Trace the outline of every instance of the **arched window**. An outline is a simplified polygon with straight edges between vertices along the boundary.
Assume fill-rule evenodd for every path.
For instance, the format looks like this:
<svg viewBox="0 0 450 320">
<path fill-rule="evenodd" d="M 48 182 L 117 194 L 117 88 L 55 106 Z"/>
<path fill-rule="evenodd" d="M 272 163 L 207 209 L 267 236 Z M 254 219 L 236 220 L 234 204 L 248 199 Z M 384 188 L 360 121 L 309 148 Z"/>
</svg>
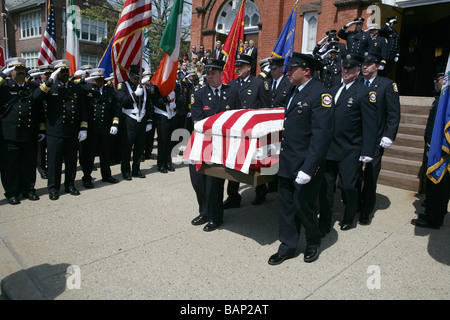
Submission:
<svg viewBox="0 0 450 320">
<path fill-rule="evenodd" d="M 305 53 L 312 53 L 313 50 L 316 44 L 317 24 L 317 12 L 309 12 L 304 14 L 303 31 L 302 48 L 302 52 Z"/>
<path fill-rule="evenodd" d="M 223 34 L 228 34 L 239 10 L 241 2 L 238 0 L 230 0 L 223 6 L 218 16 L 216 24 L 216 31 Z M 245 34 L 249 34 L 258 33 L 259 31 L 257 24 L 260 21 L 260 17 L 258 8 L 254 1 L 255 0 L 247 0 L 245 3 L 245 11 L 244 30 Z"/>
</svg>

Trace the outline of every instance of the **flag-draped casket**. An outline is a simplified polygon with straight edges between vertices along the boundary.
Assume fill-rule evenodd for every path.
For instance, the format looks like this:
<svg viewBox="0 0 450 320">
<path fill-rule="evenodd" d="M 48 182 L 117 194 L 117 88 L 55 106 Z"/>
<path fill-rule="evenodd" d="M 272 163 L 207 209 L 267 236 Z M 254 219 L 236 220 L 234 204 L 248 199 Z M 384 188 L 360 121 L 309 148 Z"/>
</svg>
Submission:
<svg viewBox="0 0 450 320">
<path fill-rule="evenodd" d="M 281 135 L 284 119 L 284 108 L 274 108 L 272 109 L 241 109 L 222 112 L 207 118 L 196 123 L 192 134 L 188 142 L 183 157 L 196 165 L 199 170 L 212 164 L 215 168 L 222 167 L 229 172 L 235 172 L 237 177 L 242 177 L 258 171 L 258 175 L 275 175 L 277 166 L 280 147 Z"/>
</svg>

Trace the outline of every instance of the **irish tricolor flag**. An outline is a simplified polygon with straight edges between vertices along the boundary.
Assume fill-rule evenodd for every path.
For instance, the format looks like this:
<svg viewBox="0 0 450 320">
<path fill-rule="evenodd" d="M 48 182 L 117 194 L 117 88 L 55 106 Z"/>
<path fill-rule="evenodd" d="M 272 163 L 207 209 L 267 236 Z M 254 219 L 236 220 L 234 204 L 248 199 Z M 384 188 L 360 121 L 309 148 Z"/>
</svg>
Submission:
<svg viewBox="0 0 450 320">
<path fill-rule="evenodd" d="M 152 79 L 152 81 L 159 89 L 162 96 L 166 96 L 175 89 L 177 71 L 178 65 L 180 46 L 181 27 L 183 6 L 183 0 L 175 0 L 166 26 L 159 45 L 163 49 L 164 53 L 163 57 Z"/>
<path fill-rule="evenodd" d="M 80 65 L 79 42 L 79 38 L 80 30 L 79 30 L 76 18 L 77 16 L 74 4 L 74 0 L 69 0 L 67 7 L 67 33 L 66 56 L 66 60 L 69 60 L 70 64 L 70 73 L 72 76 Z"/>
</svg>

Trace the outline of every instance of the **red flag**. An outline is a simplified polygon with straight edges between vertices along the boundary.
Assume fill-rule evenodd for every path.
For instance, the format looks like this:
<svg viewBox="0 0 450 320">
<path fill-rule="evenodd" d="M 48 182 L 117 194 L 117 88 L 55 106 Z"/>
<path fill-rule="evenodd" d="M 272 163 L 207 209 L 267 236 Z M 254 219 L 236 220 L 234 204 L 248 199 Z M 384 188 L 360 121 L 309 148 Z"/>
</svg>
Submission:
<svg viewBox="0 0 450 320">
<path fill-rule="evenodd" d="M 53 0 L 50 0 L 48 4 L 48 17 L 47 24 L 44 35 L 41 45 L 40 52 L 38 58 L 37 65 L 53 64 L 51 63 L 56 60 L 57 51 L 56 50 L 56 43 L 55 20 L 55 15 L 54 11 Z"/>
<path fill-rule="evenodd" d="M 245 5 L 244 7 L 245 0 L 242 0 L 240 8 L 231 28 L 230 32 L 227 37 L 223 47 L 222 51 L 227 58 L 226 63 L 224 67 L 224 73 L 222 77 L 222 82 L 226 84 L 231 81 L 237 78 L 237 75 L 235 69 L 236 54 L 242 54 L 244 49 L 243 43 L 244 39 Z"/>
<path fill-rule="evenodd" d="M 115 80 L 115 84 L 129 80 L 128 73 L 131 64 L 141 65 L 142 45 L 142 31 L 150 26 L 152 22 L 152 9 L 151 2 L 147 0 L 126 0 L 116 30 L 113 40 L 112 49 L 112 61 Z"/>
</svg>

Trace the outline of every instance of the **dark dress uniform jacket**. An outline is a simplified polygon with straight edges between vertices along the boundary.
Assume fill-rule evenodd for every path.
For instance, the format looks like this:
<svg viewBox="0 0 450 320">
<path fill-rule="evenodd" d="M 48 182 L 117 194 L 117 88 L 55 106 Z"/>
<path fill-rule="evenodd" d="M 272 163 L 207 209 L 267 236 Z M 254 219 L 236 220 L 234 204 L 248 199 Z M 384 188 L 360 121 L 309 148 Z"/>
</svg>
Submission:
<svg viewBox="0 0 450 320">
<path fill-rule="evenodd" d="M 367 50 L 369 45 L 368 40 L 370 37 L 369 33 L 365 31 L 352 31 L 346 32 L 344 28 L 341 28 L 337 34 L 340 38 L 347 41 L 347 52 L 351 52 L 356 53 L 363 55 Z"/>
<path fill-rule="evenodd" d="M 342 76 L 341 60 L 336 57 L 336 59 L 334 60 L 325 59 L 322 63 L 320 73 L 320 79 L 325 88 L 330 89 L 335 86 L 340 84 Z"/>
<path fill-rule="evenodd" d="M 399 35 L 397 31 L 391 28 L 388 25 L 384 24 L 386 25 L 382 26 L 379 32 L 379 35 L 386 38 L 387 40 L 387 53 L 386 57 L 388 60 L 392 60 L 398 55 L 400 50 Z"/>
<path fill-rule="evenodd" d="M 235 88 L 224 84 L 222 84 L 220 98 L 217 99 L 214 95 L 214 93 L 209 85 L 201 88 L 194 92 L 191 97 L 191 109 L 192 119 L 194 122 L 202 120 L 208 117 L 216 114 L 221 112 L 233 109 L 240 109 L 241 106 L 238 93 Z"/>
<path fill-rule="evenodd" d="M 95 134 L 109 134 L 111 126 L 113 125 L 113 119 L 116 118 L 114 125 L 117 126 L 120 113 L 114 89 L 108 86 L 103 86 L 103 91 L 102 95 L 97 87 L 96 89 L 92 84 L 88 84 L 84 86 L 84 89 L 88 115 L 89 130 Z"/>
<path fill-rule="evenodd" d="M 81 128 L 87 129 L 87 124 L 88 118 L 85 100 L 82 87 L 70 81 L 67 82 L 67 89 L 65 86 L 60 80 L 55 79 L 46 94 L 43 90 L 43 84 L 41 84 L 41 90 L 39 90 L 37 95 L 39 99 L 45 99 L 44 103 L 47 107 L 46 112 L 46 134 L 52 136 L 63 138 L 72 138 L 77 136 Z M 48 82 L 45 87 L 49 87 Z"/>
<path fill-rule="evenodd" d="M 400 106 L 399 95 L 396 83 L 389 79 L 377 75 L 372 82 L 369 89 L 377 92 L 377 99 L 376 103 L 378 111 L 378 115 L 379 125 L 377 137 L 377 146 L 383 137 L 387 137 L 393 141 L 395 140 L 397 133 L 401 115 L 400 112 Z"/>
<path fill-rule="evenodd" d="M 377 53 L 381 55 L 384 61 L 385 64 L 388 58 L 388 43 L 386 38 L 382 37 L 378 35 L 374 38 L 373 38 L 369 36 L 368 42 L 369 46 L 367 51 L 369 52 L 373 52 Z"/>
<path fill-rule="evenodd" d="M 277 85 L 276 89 L 272 90 L 273 83 L 276 79 L 271 79 L 269 83 L 270 89 L 271 103 L 271 107 L 274 108 L 280 108 L 285 107 L 287 101 L 289 97 L 290 93 L 294 86 L 290 83 L 289 79 L 285 74 Z"/>
<path fill-rule="evenodd" d="M 313 177 L 319 165 L 324 159 L 333 137 L 334 119 L 335 108 L 332 97 L 318 80 L 311 79 L 302 90 L 293 97 L 289 107 L 285 112 L 284 128 L 282 134 L 281 151 L 280 156 L 278 176 L 290 179 L 295 179 L 300 170 Z M 292 89 L 286 104 L 288 104 L 291 95 L 297 88 Z"/>
<path fill-rule="evenodd" d="M 0 87 L 0 115 L 5 114 L 0 120 L 0 129 L 1 127 L 0 139 L 18 142 L 37 142 L 38 130 L 44 131 L 45 114 L 41 103 L 33 98 L 34 92 L 39 89 L 35 83 L 29 82 L 25 82 L 22 88 L 12 79 L 6 79 Z"/>
<path fill-rule="evenodd" d="M 373 96 L 374 91 L 370 91 L 369 97 L 369 89 L 356 79 L 355 82 L 344 92 L 339 96 L 339 100 L 335 104 L 335 130 L 334 137 L 326 156 L 326 160 L 345 161 L 358 161 L 360 156 L 367 156 L 373 158 L 376 146 L 378 127 L 378 113 L 376 105 L 376 92 Z M 336 85 L 331 91 L 334 99 L 340 87 Z"/>
<path fill-rule="evenodd" d="M 258 79 L 254 76 L 250 75 L 246 81 L 241 85 L 239 78 L 231 81 L 229 85 L 235 88 L 239 91 L 241 106 L 242 109 L 250 109 L 269 108 L 271 105 L 270 100 L 269 84 L 267 80 Z"/>
</svg>

